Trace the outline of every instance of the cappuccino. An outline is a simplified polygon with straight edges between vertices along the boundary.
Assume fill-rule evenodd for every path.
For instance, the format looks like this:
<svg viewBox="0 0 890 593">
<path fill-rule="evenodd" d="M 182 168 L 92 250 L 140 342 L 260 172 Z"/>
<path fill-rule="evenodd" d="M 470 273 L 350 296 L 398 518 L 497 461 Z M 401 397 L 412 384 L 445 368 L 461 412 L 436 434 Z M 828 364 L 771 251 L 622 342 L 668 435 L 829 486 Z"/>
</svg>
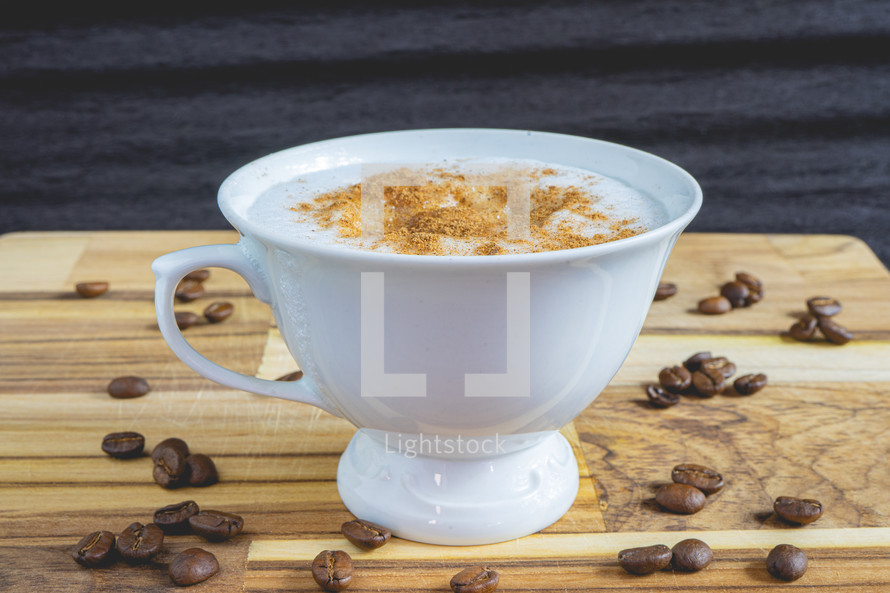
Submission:
<svg viewBox="0 0 890 593">
<path fill-rule="evenodd" d="M 618 181 L 586 170 L 529 160 L 463 159 L 428 165 L 348 165 L 300 175 L 271 187 L 259 195 L 247 215 L 262 222 L 271 231 L 336 246 L 382 252 L 427 255 L 491 255 L 538 252 L 583 247 L 631 237 L 664 224 L 669 218 L 659 202 Z"/>
</svg>

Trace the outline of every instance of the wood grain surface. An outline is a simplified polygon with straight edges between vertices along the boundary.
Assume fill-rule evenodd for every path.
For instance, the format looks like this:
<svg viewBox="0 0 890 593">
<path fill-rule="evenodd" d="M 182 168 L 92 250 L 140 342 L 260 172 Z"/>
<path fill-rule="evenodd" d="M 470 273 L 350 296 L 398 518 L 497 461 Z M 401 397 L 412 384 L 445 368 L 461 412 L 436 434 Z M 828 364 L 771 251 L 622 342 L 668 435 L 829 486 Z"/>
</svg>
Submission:
<svg viewBox="0 0 890 593">
<path fill-rule="evenodd" d="M 149 265 L 157 255 L 186 246 L 236 241 L 236 232 L 15 233 L 0 237 L 0 491 L 0 591 L 158 591 L 172 589 L 165 565 L 178 550 L 199 544 L 219 556 L 222 572 L 195 591 L 315 591 L 307 565 L 321 549 L 345 549 L 354 557 L 358 574 L 350 591 L 448 590 L 449 578 L 465 566 L 486 562 L 502 573 L 500 590 L 765 591 L 776 586 L 820 591 L 887 592 L 890 583 L 890 275 L 863 242 L 846 236 L 684 234 L 663 275 L 681 288 L 674 298 L 653 304 L 642 333 L 622 369 L 601 396 L 563 431 L 575 448 L 582 480 L 577 502 L 561 520 L 536 535 L 496 545 L 468 547 L 431 546 L 395 539 L 379 551 L 361 552 L 339 536 L 339 524 L 352 517 L 338 499 L 335 480 L 337 460 L 355 430 L 350 424 L 310 407 L 227 389 L 197 376 L 171 354 L 155 326 Z M 168 537 L 162 555 L 151 565 L 87 570 L 74 563 L 68 551 L 84 534 L 100 528 L 118 532 L 133 521 L 148 522 L 157 507 L 187 499 L 244 516 L 245 532 L 227 543 L 208 543 L 193 535 Z M 214 299 L 234 302 L 237 312 L 224 323 L 191 327 L 186 336 L 202 353 L 231 368 L 271 379 L 295 369 L 266 307 L 252 297 L 244 281 L 228 271 L 214 269 L 204 298 L 177 308 L 199 312 Z M 726 394 L 711 399 L 685 398 L 676 407 L 656 411 L 645 402 L 644 388 L 664 366 L 676 364 L 700 349 L 729 357 L 742 373 L 765 372 L 771 380 L 766 390 L 749 397 Z M 174 435 L 217 460 L 221 481 L 212 487 L 163 490 L 152 482 L 150 459 L 114 460 L 100 452 L 103 434 L 132 429 L 146 435 L 147 447 Z M 670 545 L 689 536 L 705 540 L 715 550 L 715 561 L 696 575 L 664 572 L 640 578 L 626 574 L 616 562 L 622 548 L 659 543 Z M 670 468 L 681 462 L 699 462 L 722 471 L 728 484 L 698 515 L 682 516 L 662 512 L 653 504 L 654 488 L 670 480 Z M 805 308 L 804 299 L 821 293 L 835 296 L 845 304 L 838 320 L 857 334 L 846 346 L 795 342 L 782 334 Z M 741 269 L 759 276 L 767 287 L 764 301 L 716 318 L 696 314 L 694 305 Z M 803 579 L 787 586 L 767 575 L 765 555 L 777 543 L 791 543 L 805 550 L 811 566 Z M 779 495 L 819 498 L 828 510 L 817 523 L 798 529 L 777 521 L 770 508 Z M 147 396 L 131 400 L 112 400 L 104 391 L 110 378 L 128 374 L 144 375 L 153 387 Z M 112 290 L 98 299 L 82 300 L 72 293 L 76 281 L 109 280 Z"/>
</svg>

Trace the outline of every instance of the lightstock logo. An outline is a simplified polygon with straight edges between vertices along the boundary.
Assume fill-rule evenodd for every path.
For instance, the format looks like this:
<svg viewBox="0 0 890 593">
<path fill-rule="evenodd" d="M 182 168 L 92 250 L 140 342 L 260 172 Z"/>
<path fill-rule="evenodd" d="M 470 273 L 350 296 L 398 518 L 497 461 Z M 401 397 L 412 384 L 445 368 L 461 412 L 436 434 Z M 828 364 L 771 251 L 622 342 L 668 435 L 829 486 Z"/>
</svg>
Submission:
<svg viewBox="0 0 890 593">
<path fill-rule="evenodd" d="M 504 373 L 464 373 L 464 396 L 468 398 L 493 397 L 530 397 L 531 338 L 530 333 L 530 274 L 526 272 L 492 272 L 500 275 L 504 284 L 506 320 L 506 368 Z M 423 373 L 386 373 L 384 364 L 385 340 L 385 273 L 378 271 L 361 272 L 360 318 L 361 396 L 371 398 L 422 398 L 427 396 L 427 375 Z M 387 188 L 421 186 L 429 182 L 418 165 L 364 164 L 361 173 L 361 214 L 363 239 L 374 240 L 382 238 L 384 231 L 384 196 Z M 528 180 L 504 167 L 477 163 L 463 175 L 463 182 L 472 187 L 506 187 L 507 199 L 505 211 L 508 239 L 530 239 L 530 192 Z M 475 447 L 480 453 L 493 453 L 501 449 L 498 440 L 483 439 L 441 438 L 437 436 L 402 441 L 400 434 L 397 449 L 402 453 L 419 450 L 423 454 L 428 448 L 434 453 L 476 453 L 468 448 Z"/>
</svg>

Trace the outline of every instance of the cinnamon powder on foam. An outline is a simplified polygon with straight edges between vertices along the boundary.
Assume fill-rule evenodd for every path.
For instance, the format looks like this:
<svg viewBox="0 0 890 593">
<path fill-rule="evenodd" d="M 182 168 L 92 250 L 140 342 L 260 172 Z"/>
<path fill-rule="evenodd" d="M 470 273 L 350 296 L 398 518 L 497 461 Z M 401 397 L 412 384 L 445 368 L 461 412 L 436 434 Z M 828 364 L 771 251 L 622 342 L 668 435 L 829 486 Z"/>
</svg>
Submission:
<svg viewBox="0 0 890 593">
<path fill-rule="evenodd" d="M 545 168 L 516 171 L 527 176 L 530 183 L 530 239 L 508 239 L 505 210 L 507 199 L 506 187 L 469 185 L 464 175 L 442 169 L 432 169 L 425 184 L 415 186 L 389 186 L 384 189 L 384 236 L 370 245 L 369 249 L 406 254 L 431 255 L 490 255 L 552 251 L 595 245 L 633 236 L 645 231 L 636 218 L 615 218 L 596 208 L 599 198 L 587 189 L 576 185 L 547 185 L 539 180 L 558 174 L 554 169 Z M 336 229 L 338 237 L 346 242 L 359 240 L 362 236 L 361 215 L 361 184 L 354 184 L 319 195 L 310 202 L 303 202 L 290 209 L 325 229 Z M 568 223 L 553 224 L 553 214 L 565 211 L 609 230 L 588 235 L 580 233 Z"/>
</svg>

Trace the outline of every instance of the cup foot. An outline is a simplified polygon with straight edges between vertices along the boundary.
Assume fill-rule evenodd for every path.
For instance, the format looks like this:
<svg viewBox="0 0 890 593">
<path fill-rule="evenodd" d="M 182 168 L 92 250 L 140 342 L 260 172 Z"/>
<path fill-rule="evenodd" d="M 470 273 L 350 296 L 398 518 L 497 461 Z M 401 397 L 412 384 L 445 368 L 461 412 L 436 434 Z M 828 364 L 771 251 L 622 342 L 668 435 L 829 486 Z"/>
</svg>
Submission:
<svg viewBox="0 0 890 593">
<path fill-rule="evenodd" d="M 444 545 L 472 545 L 502 542 L 534 533 L 554 523 L 570 508 L 577 494 L 579 482 L 578 467 L 570 445 L 560 433 L 554 431 L 533 446 L 517 451 L 480 458 L 447 458 L 413 455 L 403 449 L 373 438 L 361 428 L 353 438 L 339 461 L 337 482 L 340 496 L 347 508 L 357 517 L 386 526 L 398 537 L 420 542 Z"/>
</svg>

